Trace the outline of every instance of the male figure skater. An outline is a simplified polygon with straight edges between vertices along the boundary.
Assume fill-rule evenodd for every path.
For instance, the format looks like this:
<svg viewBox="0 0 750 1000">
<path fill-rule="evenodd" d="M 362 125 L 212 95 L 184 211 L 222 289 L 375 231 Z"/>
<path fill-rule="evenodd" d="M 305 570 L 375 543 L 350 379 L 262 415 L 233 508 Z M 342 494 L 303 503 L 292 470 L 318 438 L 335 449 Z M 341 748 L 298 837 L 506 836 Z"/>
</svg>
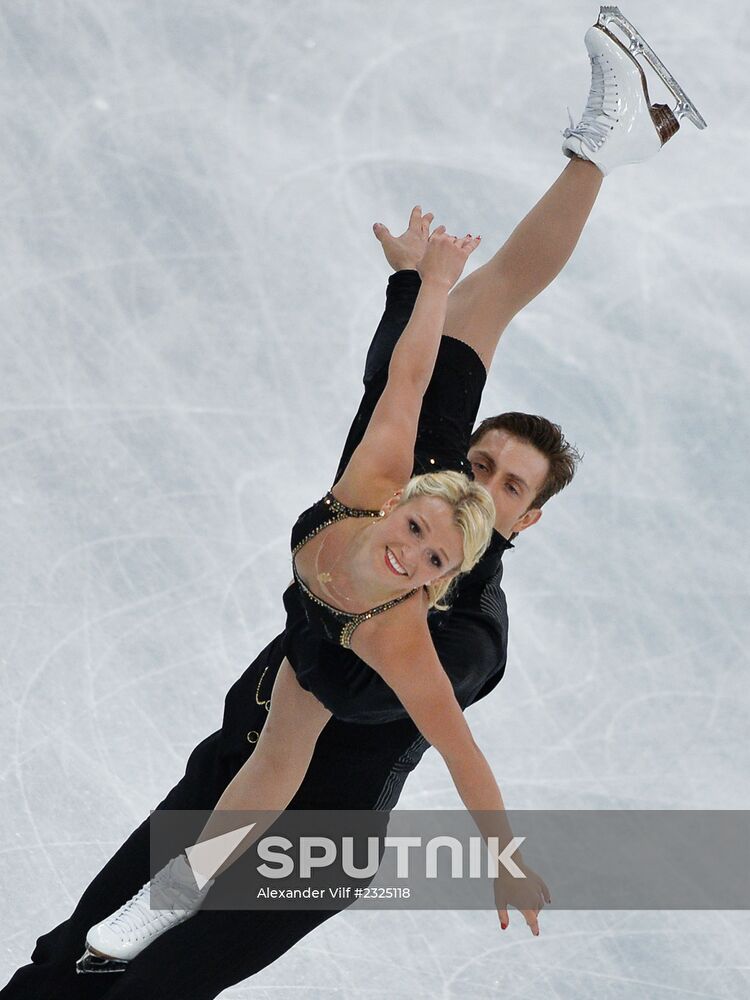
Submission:
<svg viewBox="0 0 750 1000">
<path fill-rule="evenodd" d="M 597 195 L 604 170 L 591 155 L 591 163 L 575 159 L 489 262 L 471 273 L 451 292 L 440 354 L 424 403 L 414 469 L 470 467 L 492 494 L 497 512 L 495 537 L 483 559 L 458 585 L 450 611 L 433 615 L 430 626 L 436 648 L 463 708 L 489 693 L 504 675 L 508 621 L 501 587 L 502 555 L 512 537 L 538 522 L 543 504 L 572 479 L 577 457 L 555 426 L 539 417 L 511 413 L 483 422 L 472 437 L 467 457 L 465 424 L 474 420 L 486 374 L 500 336 L 510 319 L 554 278 L 570 256 Z M 335 911 L 202 911 L 155 941 L 130 962 L 125 973 L 75 974 L 74 967 L 88 930 L 142 886 L 149 876 L 149 820 L 143 822 L 89 886 L 71 917 L 39 939 L 31 960 L 0 993 L 1 1000 L 63 1000 L 75 997 L 209 999 L 270 963 Z M 307 774 L 289 809 L 393 809 L 408 774 L 420 760 L 427 745 L 384 684 L 380 717 L 367 726 L 332 717 L 319 739 Z M 267 697 L 282 659 L 280 636 L 273 640 L 227 694 L 222 728 L 199 744 L 188 759 L 185 775 L 157 809 L 210 809 L 251 752 L 265 718 Z M 368 355 L 364 398 L 348 439 L 342 465 L 356 445 L 383 386 L 390 351 L 409 318 L 419 286 L 417 265 L 432 221 L 416 207 L 404 236 L 395 239 L 382 227 L 375 232 L 395 273 L 389 280 L 386 309 Z M 584 121 L 565 138 L 569 153 L 582 158 L 586 136 L 602 114 L 593 87 Z M 623 124 L 607 154 L 620 142 L 621 163 L 645 158 L 626 137 L 634 132 L 623 111 Z M 619 75 L 620 88 L 632 87 L 624 67 Z M 630 102 L 627 114 L 642 116 L 646 111 Z M 466 378 L 455 379 L 458 356 Z"/>
</svg>

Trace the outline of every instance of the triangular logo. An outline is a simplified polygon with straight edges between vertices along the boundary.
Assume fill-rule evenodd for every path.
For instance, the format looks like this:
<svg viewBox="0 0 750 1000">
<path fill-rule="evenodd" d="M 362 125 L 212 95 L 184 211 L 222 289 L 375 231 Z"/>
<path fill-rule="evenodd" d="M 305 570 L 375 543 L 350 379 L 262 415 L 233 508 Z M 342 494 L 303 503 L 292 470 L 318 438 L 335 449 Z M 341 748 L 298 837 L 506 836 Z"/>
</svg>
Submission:
<svg viewBox="0 0 750 1000">
<path fill-rule="evenodd" d="M 189 862 L 199 890 L 202 890 L 213 875 L 233 852 L 246 835 L 256 824 L 253 823 L 186 848 L 185 853 Z"/>
</svg>

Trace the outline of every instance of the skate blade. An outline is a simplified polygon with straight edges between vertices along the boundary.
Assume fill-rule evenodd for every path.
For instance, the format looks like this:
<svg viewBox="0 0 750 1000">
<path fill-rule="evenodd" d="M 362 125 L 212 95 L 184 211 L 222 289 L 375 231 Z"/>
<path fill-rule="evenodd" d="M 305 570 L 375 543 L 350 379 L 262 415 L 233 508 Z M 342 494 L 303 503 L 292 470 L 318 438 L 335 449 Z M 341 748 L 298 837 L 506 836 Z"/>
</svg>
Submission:
<svg viewBox="0 0 750 1000">
<path fill-rule="evenodd" d="M 82 957 L 76 961 L 76 973 L 101 973 L 124 972 L 128 965 L 127 961 L 104 957 L 93 952 L 87 945 L 84 953 Z"/>
<path fill-rule="evenodd" d="M 682 88 L 645 40 L 641 34 L 621 12 L 617 6 L 601 6 L 597 25 L 606 29 L 611 23 L 619 28 L 629 40 L 629 51 L 634 56 L 643 56 L 675 97 L 677 104 L 673 111 L 677 118 L 687 117 L 698 129 L 707 128 L 707 123 Z"/>
</svg>

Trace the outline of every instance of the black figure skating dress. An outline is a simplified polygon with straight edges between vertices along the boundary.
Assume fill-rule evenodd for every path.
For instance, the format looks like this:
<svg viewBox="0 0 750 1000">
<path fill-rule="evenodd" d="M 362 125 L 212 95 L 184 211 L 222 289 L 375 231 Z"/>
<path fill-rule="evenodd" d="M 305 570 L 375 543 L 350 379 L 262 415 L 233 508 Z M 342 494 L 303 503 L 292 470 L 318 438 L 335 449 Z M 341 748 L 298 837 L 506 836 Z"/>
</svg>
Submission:
<svg viewBox="0 0 750 1000">
<path fill-rule="evenodd" d="M 300 578 L 293 557 L 311 539 L 329 525 L 349 517 L 380 517 L 380 511 L 362 510 L 347 507 L 329 493 L 301 514 L 292 530 L 291 540 L 294 581 L 283 595 L 287 617 L 283 647 L 301 686 L 314 694 L 337 718 L 351 718 L 360 714 L 363 704 L 362 694 L 369 688 L 382 693 L 382 681 L 374 670 L 356 656 L 349 647 L 353 633 L 359 624 L 375 615 L 382 613 L 413 596 L 420 588 L 416 588 L 399 597 L 360 613 L 352 613 L 335 608 L 313 594 Z"/>
</svg>

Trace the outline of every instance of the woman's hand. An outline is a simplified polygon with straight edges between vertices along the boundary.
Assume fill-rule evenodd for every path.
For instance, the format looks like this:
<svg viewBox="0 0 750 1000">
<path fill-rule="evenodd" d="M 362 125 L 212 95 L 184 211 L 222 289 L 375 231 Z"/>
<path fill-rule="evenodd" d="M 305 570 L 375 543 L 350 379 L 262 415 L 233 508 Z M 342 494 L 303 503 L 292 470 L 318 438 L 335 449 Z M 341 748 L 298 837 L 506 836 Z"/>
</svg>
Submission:
<svg viewBox="0 0 750 1000">
<path fill-rule="evenodd" d="M 517 861 L 514 861 L 525 874 L 525 878 L 515 878 L 507 871 L 499 875 L 495 880 L 494 888 L 495 900 L 502 929 L 508 928 L 509 919 L 507 907 L 511 904 L 521 911 L 534 936 L 539 936 L 538 914 L 546 902 L 551 903 L 549 890 L 539 875 L 526 865 Z"/>
<path fill-rule="evenodd" d="M 460 277 L 469 256 L 476 248 L 481 240 L 480 236 L 473 237 L 469 234 L 463 238 L 452 236 L 442 231 L 445 227 L 439 227 L 428 239 L 427 248 L 416 268 L 424 282 L 442 283 L 449 291 Z"/>
</svg>

